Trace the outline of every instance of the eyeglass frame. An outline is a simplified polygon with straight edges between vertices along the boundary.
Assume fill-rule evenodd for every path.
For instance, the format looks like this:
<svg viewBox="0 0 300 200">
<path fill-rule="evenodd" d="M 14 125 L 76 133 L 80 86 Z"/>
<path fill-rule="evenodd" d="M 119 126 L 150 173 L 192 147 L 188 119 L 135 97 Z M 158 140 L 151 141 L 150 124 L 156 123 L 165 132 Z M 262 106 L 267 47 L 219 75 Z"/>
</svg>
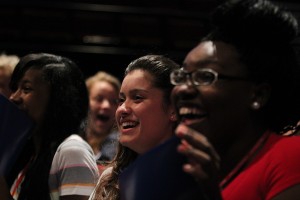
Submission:
<svg viewBox="0 0 300 200">
<path fill-rule="evenodd" d="M 174 70 L 173 70 L 170 75 L 170 80 L 171 84 L 175 85 L 175 86 L 179 85 L 183 85 L 187 83 L 188 77 L 194 85 L 199 86 L 206 86 L 214 84 L 214 83 L 220 79 L 231 80 L 249 81 L 249 79 L 245 77 L 232 76 L 228 75 L 221 74 L 212 69 L 208 68 L 197 69 L 197 70 L 190 72 L 185 71 L 183 68 L 178 69 Z M 200 71 L 209 72 L 213 74 L 214 78 L 212 82 L 205 84 L 200 84 L 200 83 L 195 81 L 194 76 L 195 73 Z M 177 72 L 180 71 L 184 73 L 185 75 L 185 81 L 182 83 L 177 83 L 173 81 L 174 79 L 174 72 Z"/>
</svg>

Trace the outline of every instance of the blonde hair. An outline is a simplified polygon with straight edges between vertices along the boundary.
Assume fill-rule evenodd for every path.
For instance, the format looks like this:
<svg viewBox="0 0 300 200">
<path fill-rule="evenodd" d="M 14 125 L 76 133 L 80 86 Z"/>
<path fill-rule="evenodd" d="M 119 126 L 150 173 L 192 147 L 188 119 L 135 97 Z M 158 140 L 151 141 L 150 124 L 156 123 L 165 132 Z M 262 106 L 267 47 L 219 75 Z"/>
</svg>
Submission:
<svg viewBox="0 0 300 200">
<path fill-rule="evenodd" d="M 99 71 L 94 75 L 86 79 L 86 85 L 89 92 L 90 92 L 91 87 L 93 86 L 95 82 L 102 81 L 108 82 L 109 83 L 114 87 L 117 92 L 119 92 L 121 84 L 118 78 L 110 74 L 103 71 Z"/>
<path fill-rule="evenodd" d="M 0 68 L 5 70 L 3 71 L 5 71 L 7 75 L 11 75 L 15 67 L 19 61 L 19 57 L 15 55 L 7 55 L 4 53 L 3 52 L 0 56 Z"/>
</svg>

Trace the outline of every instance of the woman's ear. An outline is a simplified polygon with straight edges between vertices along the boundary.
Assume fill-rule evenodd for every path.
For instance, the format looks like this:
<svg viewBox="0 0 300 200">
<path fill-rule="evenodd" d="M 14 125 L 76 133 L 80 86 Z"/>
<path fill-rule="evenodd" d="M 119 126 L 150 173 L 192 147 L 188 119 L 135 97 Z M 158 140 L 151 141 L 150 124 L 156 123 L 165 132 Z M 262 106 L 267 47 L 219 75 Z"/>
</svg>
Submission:
<svg viewBox="0 0 300 200">
<path fill-rule="evenodd" d="M 253 91 L 253 95 L 251 101 L 251 106 L 250 104 L 251 109 L 255 110 L 259 110 L 260 109 L 266 105 L 270 97 L 271 93 L 271 86 L 269 84 L 265 83 L 262 83 L 264 84 L 255 85 Z"/>
</svg>

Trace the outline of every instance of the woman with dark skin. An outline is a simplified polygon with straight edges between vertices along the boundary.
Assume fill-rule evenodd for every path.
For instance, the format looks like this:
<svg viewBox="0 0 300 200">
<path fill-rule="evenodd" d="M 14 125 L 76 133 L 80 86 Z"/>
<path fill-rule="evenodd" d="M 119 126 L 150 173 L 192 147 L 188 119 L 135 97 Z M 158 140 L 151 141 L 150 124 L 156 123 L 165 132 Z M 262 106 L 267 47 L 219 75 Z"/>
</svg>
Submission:
<svg viewBox="0 0 300 200">
<path fill-rule="evenodd" d="M 71 180 L 75 182 L 68 182 L 65 176 L 74 177 L 79 177 L 76 171 L 80 169 L 80 177 L 86 177 L 85 182 L 86 185 L 91 184 L 89 191 L 91 192 L 98 178 L 98 172 L 91 148 L 80 136 L 74 133 L 80 133 L 82 123 L 86 117 L 88 109 L 88 97 L 83 75 L 75 63 L 67 58 L 55 55 L 42 53 L 36 54 L 29 54 L 21 58 L 12 75 L 10 86 L 12 92 L 10 99 L 34 121 L 35 125 L 32 131 L 30 139 L 8 180 L 9 187 L 11 185 L 11 193 L 14 198 L 19 200 L 24 199 L 50 199 L 50 193 L 52 199 L 87 199 L 90 193 L 87 194 L 73 187 L 73 193 L 69 193 L 64 189 L 75 183 L 83 183 L 83 179 L 79 180 Z M 74 144 L 75 148 L 69 146 L 70 141 Z M 53 163 L 53 159 L 61 161 Z M 75 172 L 76 176 L 71 176 L 72 172 Z M 56 166 L 62 171 L 56 171 Z M 67 163 L 72 163 L 72 165 L 64 165 Z M 59 166 L 55 165 L 59 162 Z M 63 188 L 66 185 L 70 185 Z"/>
<path fill-rule="evenodd" d="M 225 3 L 218 8 L 213 16 L 213 28 L 210 34 L 201 41 L 199 45 L 190 51 L 185 58 L 182 69 L 174 71 L 171 75 L 171 81 L 175 86 L 172 94 L 179 118 L 181 122 L 176 131 L 176 135 L 182 139 L 182 143 L 178 147 L 178 151 L 186 156 L 190 160 L 182 167 L 185 172 L 192 175 L 205 186 L 206 191 L 217 199 L 232 200 L 249 199 L 288 200 L 299 199 L 300 193 L 300 161 L 300 137 L 284 137 L 278 134 L 286 124 L 293 124 L 297 122 L 299 115 L 299 101 L 295 92 L 299 90 L 299 69 L 293 49 L 290 43 L 297 34 L 297 22 L 291 14 L 283 11 L 266 0 L 243 0 Z"/>
</svg>

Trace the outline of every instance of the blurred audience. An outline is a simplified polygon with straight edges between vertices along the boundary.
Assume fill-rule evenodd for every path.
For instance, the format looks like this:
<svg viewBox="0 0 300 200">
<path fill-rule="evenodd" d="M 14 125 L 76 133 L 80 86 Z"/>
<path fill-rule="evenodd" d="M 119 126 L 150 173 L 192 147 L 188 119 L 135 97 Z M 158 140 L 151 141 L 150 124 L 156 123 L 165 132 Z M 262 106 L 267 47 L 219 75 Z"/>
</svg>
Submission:
<svg viewBox="0 0 300 200">
<path fill-rule="evenodd" d="M 88 119 L 85 136 L 87 141 L 91 146 L 97 160 L 100 172 L 102 172 L 104 168 L 105 164 L 104 162 L 111 161 L 115 155 L 117 150 L 118 131 L 115 125 L 115 112 L 117 108 L 118 104 L 118 97 L 120 86 L 120 82 L 117 78 L 112 75 L 102 71 L 100 71 L 86 80 L 86 84 L 88 89 L 89 97 L 89 110 Z"/>
<path fill-rule="evenodd" d="M 11 93 L 9 86 L 9 82 L 11 77 L 11 75 L 15 67 L 19 61 L 19 57 L 16 55 L 7 55 L 4 53 L 3 52 L 0 56 L 0 94 L 4 95 L 5 97 L 9 98 L 9 97 Z"/>
</svg>

